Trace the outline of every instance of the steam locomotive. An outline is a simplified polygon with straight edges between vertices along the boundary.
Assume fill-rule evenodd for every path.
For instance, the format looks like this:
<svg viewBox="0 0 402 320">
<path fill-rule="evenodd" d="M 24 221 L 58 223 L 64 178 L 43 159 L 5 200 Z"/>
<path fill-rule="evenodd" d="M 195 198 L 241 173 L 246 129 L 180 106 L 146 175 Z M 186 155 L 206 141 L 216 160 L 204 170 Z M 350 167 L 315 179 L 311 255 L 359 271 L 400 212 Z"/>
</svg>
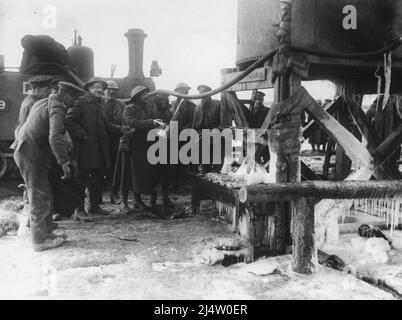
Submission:
<svg viewBox="0 0 402 320">
<path fill-rule="evenodd" d="M 22 38 L 22 45 L 26 39 L 31 40 L 30 45 L 24 47 L 24 53 L 19 70 L 12 70 L 4 66 L 4 56 L 0 54 L 0 179 L 8 173 L 17 171 L 13 159 L 13 154 L 9 147 L 14 139 L 14 131 L 18 118 L 21 103 L 30 90 L 28 79 L 35 75 L 51 75 L 58 79 L 71 82 L 77 85 L 81 85 L 94 76 L 94 54 L 92 49 L 82 45 L 82 38 L 75 33 L 74 44 L 66 49 L 49 36 L 35 36 L 27 35 Z M 134 87 L 142 84 L 152 90 L 156 89 L 152 78 L 145 78 L 143 71 L 143 63 L 144 41 L 147 36 L 142 29 L 129 29 L 125 35 L 128 39 L 129 57 L 129 71 L 127 77 L 113 80 L 120 86 L 119 98 L 127 98 Z M 151 69 L 151 76 L 159 76 L 161 72 L 155 60 Z"/>
</svg>

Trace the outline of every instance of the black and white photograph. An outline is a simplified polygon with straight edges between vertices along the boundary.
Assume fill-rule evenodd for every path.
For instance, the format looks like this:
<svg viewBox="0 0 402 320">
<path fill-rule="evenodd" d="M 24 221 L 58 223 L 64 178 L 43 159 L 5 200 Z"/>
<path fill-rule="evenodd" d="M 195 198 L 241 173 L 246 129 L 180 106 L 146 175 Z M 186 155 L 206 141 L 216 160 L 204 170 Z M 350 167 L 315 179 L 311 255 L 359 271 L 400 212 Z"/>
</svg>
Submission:
<svg viewBox="0 0 402 320">
<path fill-rule="evenodd" d="M 245 319 L 270 300 L 402 300 L 402 0 L 0 0 L 0 300 L 126 300 L 144 303 L 145 319 L 224 319 Z"/>
</svg>

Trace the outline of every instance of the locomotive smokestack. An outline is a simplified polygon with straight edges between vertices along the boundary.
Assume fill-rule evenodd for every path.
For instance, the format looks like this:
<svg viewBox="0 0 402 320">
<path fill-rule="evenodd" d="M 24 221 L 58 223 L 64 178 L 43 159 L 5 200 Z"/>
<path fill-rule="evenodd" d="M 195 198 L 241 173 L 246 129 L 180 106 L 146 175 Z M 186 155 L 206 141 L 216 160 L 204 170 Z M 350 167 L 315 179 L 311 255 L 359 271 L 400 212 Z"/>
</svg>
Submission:
<svg viewBox="0 0 402 320">
<path fill-rule="evenodd" d="M 147 36 L 142 29 L 129 29 L 125 35 L 128 39 L 129 55 L 129 70 L 128 77 L 135 79 L 144 79 L 143 66 L 144 41 Z"/>
</svg>

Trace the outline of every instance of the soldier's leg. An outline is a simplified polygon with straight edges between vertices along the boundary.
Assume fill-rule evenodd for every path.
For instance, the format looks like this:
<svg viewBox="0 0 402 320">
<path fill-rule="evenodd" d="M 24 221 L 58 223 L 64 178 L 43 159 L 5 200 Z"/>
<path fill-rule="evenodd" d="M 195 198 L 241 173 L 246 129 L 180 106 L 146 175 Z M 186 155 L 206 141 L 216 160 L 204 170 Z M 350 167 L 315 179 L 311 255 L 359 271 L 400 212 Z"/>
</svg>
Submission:
<svg viewBox="0 0 402 320">
<path fill-rule="evenodd" d="M 90 173 L 88 169 L 79 169 L 78 178 L 78 182 L 87 188 L 89 188 L 90 178 Z M 85 211 L 85 194 L 83 194 L 79 205 L 78 204 L 77 210 L 81 211 Z"/>
<path fill-rule="evenodd" d="M 107 173 L 109 183 L 111 188 L 110 193 L 110 203 L 114 203 L 117 198 L 118 200 L 118 187 L 113 184 L 114 176 L 114 174 L 116 170 L 116 168 L 119 164 L 118 151 L 113 149 L 111 145 L 111 152 L 110 156 L 111 160 L 111 167 L 108 169 Z"/>
<path fill-rule="evenodd" d="M 79 221 L 90 222 L 94 220 L 88 214 L 85 210 L 85 193 L 83 193 L 80 202 L 75 211 L 73 217 L 74 220 Z M 79 183 L 87 188 L 88 188 L 90 177 L 90 173 L 88 169 L 84 169 L 80 168 L 78 172 L 78 179 L 77 179 Z"/>
<path fill-rule="evenodd" d="M 22 154 L 16 151 L 15 156 L 16 161 L 24 180 L 27 190 L 29 203 L 30 219 L 30 226 L 32 241 L 35 244 L 43 243 L 47 239 L 48 235 L 51 230 L 48 229 L 47 220 L 48 215 L 51 219 L 52 207 L 52 195 L 50 185 L 48 179 L 48 174 L 49 170 L 48 168 L 32 162 Z"/>
<path fill-rule="evenodd" d="M 120 181 L 120 185 L 122 192 L 122 200 L 120 206 L 121 210 L 126 213 L 127 213 L 131 210 L 130 209 L 128 205 L 128 199 L 130 186 L 131 172 L 129 169 L 130 164 L 129 161 L 129 157 L 128 153 L 122 151 L 121 156 Z"/>
<path fill-rule="evenodd" d="M 104 171 L 99 169 L 94 169 L 90 170 L 90 172 L 91 177 L 90 182 L 88 186 L 89 196 L 89 200 L 90 206 L 88 212 L 94 214 L 107 214 L 107 212 L 103 210 L 99 207 L 103 187 Z"/>
</svg>

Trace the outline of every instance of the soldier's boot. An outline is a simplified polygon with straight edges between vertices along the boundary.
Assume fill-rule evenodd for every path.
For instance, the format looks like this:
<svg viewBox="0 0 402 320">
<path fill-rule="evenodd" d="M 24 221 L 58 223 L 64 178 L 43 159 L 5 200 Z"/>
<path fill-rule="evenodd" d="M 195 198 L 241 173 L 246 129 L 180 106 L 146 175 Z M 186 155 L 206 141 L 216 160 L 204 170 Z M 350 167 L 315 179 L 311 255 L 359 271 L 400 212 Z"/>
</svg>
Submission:
<svg viewBox="0 0 402 320">
<path fill-rule="evenodd" d="M 132 211 L 128 204 L 128 191 L 124 189 L 122 191 L 122 199 L 120 203 L 120 212 L 124 214 L 130 214 Z"/>
<path fill-rule="evenodd" d="M 62 219 L 62 215 L 58 213 L 54 213 L 52 217 L 53 221 L 61 221 Z"/>
<path fill-rule="evenodd" d="M 88 213 L 92 215 L 107 215 L 110 213 L 99 206 L 100 202 L 100 198 L 102 197 L 102 192 L 98 188 L 93 187 L 89 188 L 89 204 Z"/>
<path fill-rule="evenodd" d="M 93 219 L 85 210 L 77 208 L 74 212 L 73 216 L 73 220 L 78 221 L 88 222 L 92 222 L 94 221 Z"/>
<path fill-rule="evenodd" d="M 119 198 L 117 189 L 116 187 L 112 187 L 110 193 L 110 203 L 113 204 L 118 203 Z"/>
<path fill-rule="evenodd" d="M 131 212 L 131 210 L 127 203 L 125 204 L 122 203 L 120 206 L 120 207 L 119 211 L 124 214 L 130 214 Z"/>
<path fill-rule="evenodd" d="M 135 193 L 134 196 L 134 205 L 135 209 L 139 209 L 143 211 L 149 210 L 148 209 L 148 207 L 143 201 L 140 194 Z"/>
<path fill-rule="evenodd" d="M 156 201 L 157 203 L 157 194 L 156 192 L 152 194 L 150 200 L 150 207 L 148 211 L 148 216 L 149 214 L 151 218 L 162 219 L 166 218 L 165 215 L 165 209 L 164 207 L 161 213 L 157 208 Z"/>
<path fill-rule="evenodd" d="M 174 208 L 174 204 L 169 197 L 168 194 L 164 194 L 163 197 L 163 205 L 168 208 Z"/>
<path fill-rule="evenodd" d="M 40 243 L 34 243 L 33 246 L 34 251 L 39 252 L 46 250 L 54 249 L 62 245 L 64 241 L 64 239 L 60 237 L 58 237 L 52 238 L 50 237 Z"/>
<path fill-rule="evenodd" d="M 67 235 L 63 233 L 59 234 L 56 234 L 52 232 L 48 234 L 48 237 L 51 239 L 62 238 L 63 240 L 67 240 L 68 238 L 68 236 Z"/>
<path fill-rule="evenodd" d="M 163 206 L 162 213 L 164 216 L 168 216 L 170 213 L 170 209 L 174 207 L 174 205 L 172 201 L 170 200 L 168 190 L 166 186 L 163 191 Z"/>
<path fill-rule="evenodd" d="M 110 212 L 98 206 L 92 206 L 88 208 L 88 213 L 92 215 L 109 215 L 110 213 Z"/>
<path fill-rule="evenodd" d="M 151 195 L 150 200 L 150 211 L 156 213 L 157 209 L 157 204 L 156 206 L 157 198 L 157 193 L 155 192 Z"/>
</svg>

